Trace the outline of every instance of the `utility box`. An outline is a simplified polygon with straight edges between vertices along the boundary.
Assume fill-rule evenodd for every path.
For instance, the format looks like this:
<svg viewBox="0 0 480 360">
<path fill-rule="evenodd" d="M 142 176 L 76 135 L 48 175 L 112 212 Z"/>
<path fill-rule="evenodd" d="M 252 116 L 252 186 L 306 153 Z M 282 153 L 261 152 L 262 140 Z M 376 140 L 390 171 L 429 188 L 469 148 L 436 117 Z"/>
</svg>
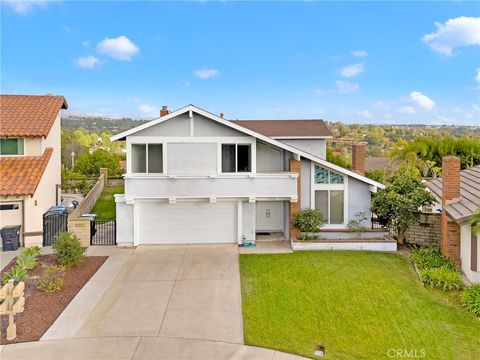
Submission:
<svg viewBox="0 0 480 360">
<path fill-rule="evenodd" d="M 0 234 L 2 239 L 2 247 L 3 251 L 14 251 L 18 249 L 20 245 L 20 232 L 21 226 L 6 226 L 0 230 Z"/>
</svg>

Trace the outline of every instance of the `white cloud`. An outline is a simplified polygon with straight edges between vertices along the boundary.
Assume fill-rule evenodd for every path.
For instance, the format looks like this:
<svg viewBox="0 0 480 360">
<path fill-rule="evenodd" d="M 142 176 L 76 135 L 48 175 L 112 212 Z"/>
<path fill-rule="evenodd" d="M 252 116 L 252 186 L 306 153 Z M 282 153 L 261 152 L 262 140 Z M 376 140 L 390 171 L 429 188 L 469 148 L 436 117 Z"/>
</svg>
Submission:
<svg viewBox="0 0 480 360">
<path fill-rule="evenodd" d="M 87 56 L 83 57 L 79 57 L 76 61 L 76 64 L 82 68 L 91 69 L 100 64 L 100 62 L 98 58 L 94 56 Z"/>
<path fill-rule="evenodd" d="M 432 100 L 427 96 L 418 91 L 414 91 L 409 94 L 409 98 L 412 103 L 421 108 L 427 111 L 431 111 L 436 105 L 434 101 Z"/>
<path fill-rule="evenodd" d="M 159 110 L 155 107 L 147 103 L 143 103 L 145 104 L 140 104 L 138 108 L 141 114 L 145 115 L 146 116 L 158 116 L 159 114 Z"/>
<path fill-rule="evenodd" d="M 439 115 L 437 115 L 436 118 L 440 123 L 441 124 L 442 124 L 449 123 L 447 124 L 453 123 L 453 120 L 450 118 L 445 116 Z"/>
<path fill-rule="evenodd" d="M 360 110 L 362 111 L 357 111 L 356 115 L 366 119 L 369 119 L 373 117 L 372 113 L 368 110 Z"/>
<path fill-rule="evenodd" d="M 359 89 L 359 84 L 357 83 L 353 83 L 343 80 L 338 80 L 335 82 L 338 92 L 341 93 L 353 93 L 358 91 Z"/>
<path fill-rule="evenodd" d="M 314 94 L 318 96 L 321 96 L 325 94 L 325 91 L 319 88 L 318 89 L 314 89 Z"/>
<path fill-rule="evenodd" d="M 9 4 L 13 11 L 17 13 L 22 15 L 26 15 L 33 11 L 35 8 L 40 7 L 45 7 L 49 1 L 45 1 L 39 0 L 34 1 L 12 0 L 2 0 Z"/>
<path fill-rule="evenodd" d="M 358 64 L 354 64 L 347 66 L 346 66 L 340 69 L 340 74 L 344 77 L 349 78 L 357 76 L 365 70 L 364 64 L 360 63 L 356 63 Z"/>
<path fill-rule="evenodd" d="M 138 46 L 125 36 L 122 35 L 116 38 L 106 38 L 100 42 L 97 46 L 97 50 L 99 53 L 107 55 L 116 60 L 129 61 L 133 56 L 139 52 Z"/>
<path fill-rule="evenodd" d="M 356 51 L 352 51 L 351 54 L 352 55 L 355 57 L 357 57 L 364 58 L 368 56 L 368 55 L 367 51 L 363 50 L 354 50 Z"/>
<path fill-rule="evenodd" d="M 423 36 L 422 41 L 426 43 L 433 50 L 443 55 L 448 56 L 452 55 L 454 49 L 465 46 L 480 45 L 480 17 L 467 17 L 463 16 L 447 20 L 445 23 L 434 23 L 438 31 Z"/>
<path fill-rule="evenodd" d="M 195 76 L 201 79 L 208 79 L 216 76 L 220 74 L 219 70 L 215 69 L 211 69 L 205 68 L 203 69 L 195 70 L 194 73 Z"/>
<path fill-rule="evenodd" d="M 83 47 L 88 48 L 90 47 L 91 43 L 90 41 L 86 40 L 87 41 L 83 41 L 82 44 Z"/>
<path fill-rule="evenodd" d="M 406 107 L 399 108 L 397 111 L 403 114 L 412 115 L 416 113 L 416 110 L 411 106 L 404 106 Z"/>
<path fill-rule="evenodd" d="M 479 66 L 476 70 L 476 74 L 475 78 L 476 82 L 478 82 L 480 86 L 480 68 Z"/>
</svg>

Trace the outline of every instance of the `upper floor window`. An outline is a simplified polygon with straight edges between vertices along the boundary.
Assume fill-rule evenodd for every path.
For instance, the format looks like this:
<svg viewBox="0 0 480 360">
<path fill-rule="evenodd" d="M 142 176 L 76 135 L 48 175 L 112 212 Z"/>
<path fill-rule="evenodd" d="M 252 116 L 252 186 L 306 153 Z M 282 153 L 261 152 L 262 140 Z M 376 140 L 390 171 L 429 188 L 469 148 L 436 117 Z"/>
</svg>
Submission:
<svg viewBox="0 0 480 360">
<path fill-rule="evenodd" d="M 131 144 L 131 169 L 132 173 L 163 173 L 163 144 Z"/>
<path fill-rule="evenodd" d="M 251 157 L 251 144 L 222 144 L 222 173 L 235 172 L 252 172 Z"/>
<path fill-rule="evenodd" d="M 24 139 L 20 138 L 2 138 L 4 139 L 0 139 L 0 155 L 23 155 L 24 153 Z"/>
<path fill-rule="evenodd" d="M 324 168 L 317 165 L 315 165 L 315 183 L 318 184 L 343 184 L 344 182 L 343 176 L 328 170 Z"/>
</svg>

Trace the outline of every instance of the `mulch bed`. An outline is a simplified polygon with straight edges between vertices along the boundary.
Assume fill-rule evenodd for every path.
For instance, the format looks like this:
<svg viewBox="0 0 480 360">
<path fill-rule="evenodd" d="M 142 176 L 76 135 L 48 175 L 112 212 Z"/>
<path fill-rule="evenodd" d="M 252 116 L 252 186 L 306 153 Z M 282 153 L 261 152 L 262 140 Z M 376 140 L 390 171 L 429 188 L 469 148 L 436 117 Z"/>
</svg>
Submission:
<svg viewBox="0 0 480 360">
<path fill-rule="evenodd" d="M 38 257 L 38 262 L 34 269 L 28 271 L 28 278 L 25 283 L 25 305 L 24 312 L 15 315 L 15 321 L 17 328 L 17 338 L 12 341 L 6 341 L 6 329 L 8 325 L 8 316 L 2 314 L 0 324 L 0 344 L 5 344 L 32 341 L 37 341 L 45 333 L 74 297 L 109 257 L 105 256 L 91 256 L 85 257 L 84 261 L 75 267 L 67 268 L 65 272 L 64 283 L 62 288 L 59 292 L 53 293 L 45 293 L 37 288 L 38 283 L 38 279 L 43 273 L 42 263 L 48 265 L 53 265 L 58 263 L 54 255 L 42 255 Z M 15 258 L 1 271 L 2 279 L 4 271 L 7 271 L 17 263 Z"/>
</svg>

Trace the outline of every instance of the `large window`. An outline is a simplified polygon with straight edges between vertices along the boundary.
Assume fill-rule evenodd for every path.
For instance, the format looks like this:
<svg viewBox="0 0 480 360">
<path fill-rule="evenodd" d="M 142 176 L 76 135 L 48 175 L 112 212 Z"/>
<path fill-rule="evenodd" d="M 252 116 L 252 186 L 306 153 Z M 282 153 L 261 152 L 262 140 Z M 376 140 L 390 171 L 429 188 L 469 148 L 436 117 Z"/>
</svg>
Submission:
<svg viewBox="0 0 480 360">
<path fill-rule="evenodd" d="M 322 212 L 325 218 L 326 224 L 330 225 L 340 225 L 345 224 L 345 191 L 344 176 L 317 165 L 314 166 L 313 196 L 314 194 L 313 204 L 316 209 Z"/>
<path fill-rule="evenodd" d="M 252 172 L 251 161 L 251 144 L 222 144 L 222 172 L 226 173 L 231 172 Z"/>
<path fill-rule="evenodd" d="M 0 155 L 23 155 L 24 153 L 24 139 L 20 138 L 3 138 L 5 139 L 0 139 Z"/>
<path fill-rule="evenodd" d="M 162 144 L 132 144 L 131 151 L 131 158 L 132 162 L 131 169 L 132 173 L 163 173 L 163 148 Z"/>
</svg>

